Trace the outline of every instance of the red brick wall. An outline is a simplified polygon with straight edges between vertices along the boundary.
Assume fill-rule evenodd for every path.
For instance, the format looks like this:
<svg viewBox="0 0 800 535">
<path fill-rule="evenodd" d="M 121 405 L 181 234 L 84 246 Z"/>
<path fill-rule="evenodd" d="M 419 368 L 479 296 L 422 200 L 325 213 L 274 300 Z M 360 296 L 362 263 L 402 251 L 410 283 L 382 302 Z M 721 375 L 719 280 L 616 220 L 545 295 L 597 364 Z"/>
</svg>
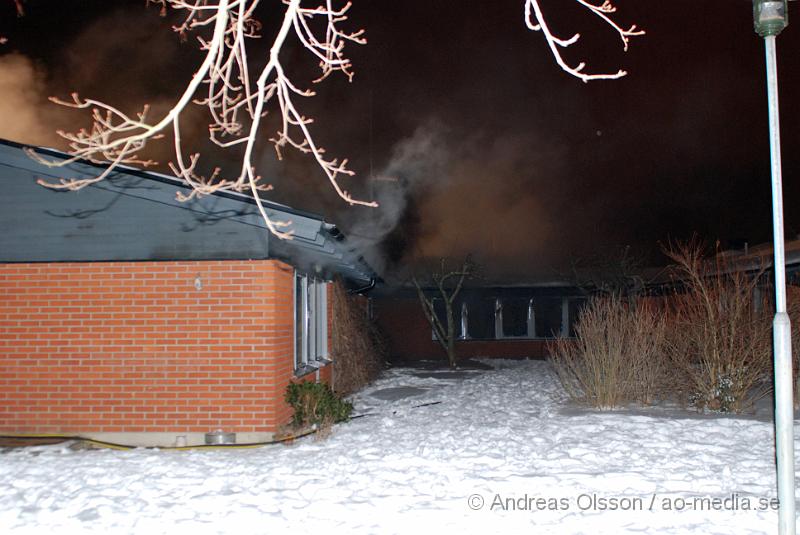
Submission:
<svg viewBox="0 0 800 535">
<path fill-rule="evenodd" d="M 446 360 L 446 354 L 440 344 L 432 338 L 431 327 L 424 315 L 418 299 L 388 298 L 374 299 L 373 309 L 376 320 L 387 340 L 389 348 L 389 357 L 393 360 Z M 544 358 L 547 354 L 547 342 L 543 340 L 465 340 L 455 342 L 458 358 Z"/>
<path fill-rule="evenodd" d="M 283 403 L 284 388 L 293 375 L 293 317 L 292 268 L 276 260 L 256 261 L 70 263 L 56 264 L 0 264 L 0 432 L 205 432 L 219 429 L 241 432 L 272 432 L 290 417 L 291 410 Z M 195 289 L 195 277 L 199 277 L 203 288 Z"/>
</svg>

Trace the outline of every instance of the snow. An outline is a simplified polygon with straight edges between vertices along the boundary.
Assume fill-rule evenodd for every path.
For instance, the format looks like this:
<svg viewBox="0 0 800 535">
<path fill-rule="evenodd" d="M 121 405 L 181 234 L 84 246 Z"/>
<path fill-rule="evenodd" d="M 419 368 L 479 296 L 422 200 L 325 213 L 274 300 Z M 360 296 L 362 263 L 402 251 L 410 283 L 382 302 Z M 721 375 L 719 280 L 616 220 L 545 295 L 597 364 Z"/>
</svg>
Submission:
<svg viewBox="0 0 800 535">
<path fill-rule="evenodd" d="M 394 369 L 353 398 L 357 413 L 366 415 L 337 426 L 327 439 L 306 438 L 291 444 L 252 449 L 170 451 L 164 450 L 77 450 L 61 445 L 14 449 L 0 455 L 0 527 L 17 534 L 64 530 L 68 533 L 157 533 L 190 531 L 194 533 L 432 533 L 668 533 L 739 534 L 776 532 L 774 448 L 772 424 L 765 420 L 729 417 L 693 417 L 691 413 L 638 410 L 605 412 L 577 409 L 566 399 L 546 362 L 538 361 L 491 361 L 494 370 L 465 370 L 458 373 Z"/>
</svg>

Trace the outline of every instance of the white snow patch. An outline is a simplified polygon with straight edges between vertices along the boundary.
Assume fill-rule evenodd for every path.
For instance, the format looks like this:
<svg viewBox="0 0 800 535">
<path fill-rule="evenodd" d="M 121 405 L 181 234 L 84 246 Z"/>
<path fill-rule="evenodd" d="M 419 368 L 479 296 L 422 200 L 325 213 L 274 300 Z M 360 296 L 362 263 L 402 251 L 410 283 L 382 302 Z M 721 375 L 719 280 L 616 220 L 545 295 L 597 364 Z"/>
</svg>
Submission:
<svg viewBox="0 0 800 535">
<path fill-rule="evenodd" d="M 741 534 L 777 532 L 777 512 L 768 502 L 776 496 L 772 423 L 742 418 L 690 418 L 636 413 L 564 410 L 568 403 L 546 362 L 501 360 L 492 371 L 439 375 L 404 369 L 390 370 L 372 386 L 353 397 L 357 414 L 368 414 L 336 427 L 328 440 L 305 439 L 293 444 L 252 449 L 207 451 L 107 450 L 74 451 L 63 445 L 18 449 L 0 455 L 0 526 L 14 533 L 160 533 L 190 530 L 194 533 L 429 533 L 608 533 Z M 414 396 L 373 396 L 377 392 L 411 388 Z"/>
</svg>

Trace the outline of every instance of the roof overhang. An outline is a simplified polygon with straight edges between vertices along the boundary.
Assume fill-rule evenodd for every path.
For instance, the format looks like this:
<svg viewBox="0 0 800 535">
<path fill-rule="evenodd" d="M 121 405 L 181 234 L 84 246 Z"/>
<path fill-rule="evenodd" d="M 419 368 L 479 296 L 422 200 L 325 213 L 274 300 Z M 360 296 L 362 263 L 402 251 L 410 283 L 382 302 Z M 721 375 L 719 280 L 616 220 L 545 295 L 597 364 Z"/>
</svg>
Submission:
<svg viewBox="0 0 800 535">
<path fill-rule="evenodd" d="M 46 159 L 63 161 L 72 157 L 60 151 L 0 140 L 0 175 L 6 194 L 0 198 L 0 262 L 104 261 L 127 260 L 196 260 L 274 258 L 285 261 L 299 269 L 329 278 L 340 275 L 354 288 L 369 285 L 377 276 L 338 229 L 320 216 L 261 199 L 262 204 L 271 220 L 287 222 L 293 239 L 281 240 L 270 233 L 252 196 L 236 192 L 219 192 L 182 202 L 177 199 L 177 193 L 187 195 L 192 191 L 183 181 L 173 176 L 120 165 L 107 179 L 75 192 L 56 191 L 36 184 L 39 178 L 55 183 L 62 178 L 92 178 L 104 170 L 103 166 L 86 161 L 76 161 L 63 167 L 51 168 L 30 158 L 25 151 L 33 150 Z"/>
</svg>

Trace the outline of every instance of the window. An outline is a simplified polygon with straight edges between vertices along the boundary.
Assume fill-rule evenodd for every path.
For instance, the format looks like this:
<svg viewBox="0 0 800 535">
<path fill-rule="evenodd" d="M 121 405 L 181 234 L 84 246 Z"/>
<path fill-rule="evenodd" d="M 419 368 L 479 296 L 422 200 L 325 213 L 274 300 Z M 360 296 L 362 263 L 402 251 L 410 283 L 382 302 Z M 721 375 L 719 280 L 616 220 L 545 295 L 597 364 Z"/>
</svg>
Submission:
<svg viewBox="0 0 800 535">
<path fill-rule="evenodd" d="M 433 304 L 434 312 L 440 324 L 446 329 L 448 324 L 447 321 L 446 309 L 445 304 L 443 299 L 439 298 L 433 298 L 432 302 Z"/>
<path fill-rule="evenodd" d="M 473 299 L 464 302 L 467 312 L 467 333 L 469 338 L 478 340 L 495 338 L 495 299 Z"/>
<path fill-rule="evenodd" d="M 502 299 L 500 313 L 502 316 L 502 336 L 505 338 L 517 338 L 532 337 L 533 333 L 528 332 L 529 303 L 529 299 L 518 298 Z"/>
<path fill-rule="evenodd" d="M 327 337 L 327 287 L 323 281 L 296 272 L 294 281 L 295 333 L 295 369 L 299 369 L 305 366 L 313 366 L 319 361 L 323 360 L 328 356 Z"/>
<path fill-rule="evenodd" d="M 538 337 L 551 338 L 560 336 L 562 332 L 562 325 L 563 315 L 562 311 L 563 299 L 559 298 L 539 298 L 534 300 L 535 332 Z"/>
<path fill-rule="evenodd" d="M 460 308 L 460 322 L 459 339 L 468 339 L 469 337 L 468 328 L 469 314 L 466 302 L 462 302 Z"/>
<path fill-rule="evenodd" d="M 587 305 L 587 300 L 584 298 L 573 298 L 569 300 L 569 337 L 576 337 L 575 325 L 583 309 Z"/>
<path fill-rule="evenodd" d="M 465 303 L 453 303 L 453 311 L 457 339 L 463 340 L 469 338 L 468 329 L 468 318 L 469 312 Z M 445 304 L 443 298 L 433 298 L 434 313 L 444 329 L 446 330 L 448 325 Z M 436 340 L 437 336 L 435 331 L 432 326 L 432 339 Z"/>
<path fill-rule="evenodd" d="M 575 336 L 574 325 L 580 311 L 585 304 L 585 298 L 575 297 L 531 297 L 530 293 L 523 297 L 497 297 L 487 293 L 480 295 L 469 295 L 453 304 L 453 314 L 458 340 L 536 339 Z M 442 298 L 433 298 L 434 311 L 446 329 L 445 307 Z M 432 339 L 436 341 L 436 334 L 432 331 Z"/>
</svg>

